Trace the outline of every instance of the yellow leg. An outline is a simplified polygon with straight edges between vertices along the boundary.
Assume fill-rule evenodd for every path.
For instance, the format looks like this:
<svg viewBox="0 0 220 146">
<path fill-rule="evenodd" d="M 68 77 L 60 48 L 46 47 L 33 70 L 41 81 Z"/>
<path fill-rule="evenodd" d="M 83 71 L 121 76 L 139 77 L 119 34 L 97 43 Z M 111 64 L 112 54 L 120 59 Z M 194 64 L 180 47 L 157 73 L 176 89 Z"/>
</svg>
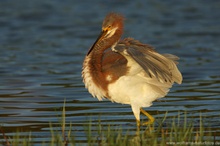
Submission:
<svg viewBox="0 0 220 146">
<path fill-rule="evenodd" d="M 137 127 L 140 128 L 141 124 L 139 120 L 136 120 Z"/>
<path fill-rule="evenodd" d="M 142 124 L 144 125 L 153 124 L 155 120 L 156 119 L 144 110 L 141 108 L 140 109 L 141 113 L 142 113 L 146 116 L 148 117 L 149 121 L 148 121 Z M 139 123 L 140 125 L 140 122 Z"/>
</svg>

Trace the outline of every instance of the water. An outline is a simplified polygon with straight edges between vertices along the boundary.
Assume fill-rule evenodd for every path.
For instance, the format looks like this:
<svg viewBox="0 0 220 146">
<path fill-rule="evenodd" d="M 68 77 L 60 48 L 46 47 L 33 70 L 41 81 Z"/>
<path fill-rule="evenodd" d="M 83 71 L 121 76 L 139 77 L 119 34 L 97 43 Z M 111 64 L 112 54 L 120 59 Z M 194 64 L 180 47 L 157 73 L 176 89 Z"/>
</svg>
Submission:
<svg viewBox="0 0 220 146">
<path fill-rule="evenodd" d="M 168 119 L 179 114 L 183 114 L 186 110 L 189 116 L 193 116 L 197 123 L 200 113 L 206 117 L 207 123 L 219 133 L 220 123 L 219 105 L 220 101 L 220 74 L 220 53 L 219 49 L 220 43 L 220 10 L 220 2 L 218 1 L 162 1 L 114 1 L 97 1 L 97 3 L 88 0 L 79 2 L 71 1 L 30 1 L 26 0 L 14 1 L 0 1 L 0 4 L 0 89 L 0 124 L 3 125 L 5 134 L 10 137 L 16 132 L 16 128 L 22 129 L 25 136 L 30 130 L 36 144 L 42 141 L 50 141 L 50 131 L 49 122 L 57 124 L 59 129 L 60 118 L 64 100 L 66 100 L 66 124 L 71 122 L 74 126 L 76 140 L 87 140 L 83 131 L 83 125 L 91 119 L 95 124 L 99 119 L 105 124 L 113 124 L 116 126 L 121 126 L 125 129 L 135 129 L 135 120 L 132 112 L 129 106 L 113 103 L 107 100 L 100 102 L 91 96 L 84 87 L 81 77 L 81 68 L 84 57 L 88 50 L 95 40 L 100 32 L 102 20 L 107 13 L 114 11 L 122 13 L 126 17 L 124 37 L 130 36 L 143 42 L 155 46 L 158 52 L 175 54 L 181 58 L 179 66 L 184 78 L 182 85 L 175 85 L 167 96 L 159 101 L 155 101 L 153 106 L 146 109 L 157 119 L 164 117 L 165 112 L 168 111 Z M 2 143 L 4 140 L 1 134 L 0 138 Z"/>
</svg>

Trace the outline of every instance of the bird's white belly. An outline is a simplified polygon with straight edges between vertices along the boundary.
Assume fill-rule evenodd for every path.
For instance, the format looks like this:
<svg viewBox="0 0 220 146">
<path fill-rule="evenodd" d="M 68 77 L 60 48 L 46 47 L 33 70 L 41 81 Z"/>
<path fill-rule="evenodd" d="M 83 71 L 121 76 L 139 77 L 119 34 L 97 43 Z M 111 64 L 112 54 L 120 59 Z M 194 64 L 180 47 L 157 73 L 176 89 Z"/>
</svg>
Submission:
<svg viewBox="0 0 220 146">
<path fill-rule="evenodd" d="M 141 107 L 147 107 L 151 106 L 153 101 L 161 97 L 166 96 L 158 92 L 158 87 L 150 84 L 146 81 L 148 80 L 144 78 L 140 75 L 134 75 L 132 76 L 124 76 L 120 77 L 117 81 L 113 83 L 108 86 L 108 93 L 111 98 L 112 101 L 115 102 L 125 104 L 135 104 L 140 106 Z"/>
</svg>

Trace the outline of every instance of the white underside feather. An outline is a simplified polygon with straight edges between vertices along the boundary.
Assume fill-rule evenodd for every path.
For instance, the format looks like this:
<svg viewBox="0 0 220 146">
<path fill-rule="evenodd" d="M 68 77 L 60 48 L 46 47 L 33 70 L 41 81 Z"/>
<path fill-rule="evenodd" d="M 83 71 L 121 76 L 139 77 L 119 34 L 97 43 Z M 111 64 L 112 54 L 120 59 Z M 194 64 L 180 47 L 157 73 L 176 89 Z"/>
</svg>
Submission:
<svg viewBox="0 0 220 146">
<path fill-rule="evenodd" d="M 93 82 L 91 75 L 91 69 L 89 67 L 88 63 L 91 58 L 89 57 L 91 56 L 87 56 L 85 59 L 83 66 L 82 77 L 83 77 L 83 81 L 85 85 L 86 89 L 87 87 L 90 94 L 91 93 L 93 97 L 97 97 L 99 101 L 103 100 L 104 97 L 105 99 L 105 92 Z"/>
<path fill-rule="evenodd" d="M 152 102 L 159 98 L 163 97 L 168 93 L 169 89 L 172 85 L 171 83 L 163 83 L 159 82 L 156 78 L 150 78 L 146 76 L 146 72 L 133 60 L 129 58 L 127 58 L 128 62 L 128 66 L 130 67 L 129 73 L 127 75 L 120 77 L 117 81 L 113 83 L 108 86 L 108 93 L 111 98 L 111 101 L 114 102 L 125 104 L 130 104 L 132 108 L 134 114 L 137 120 L 141 119 L 140 118 L 140 108 L 143 107 L 148 107 L 152 105 Z"/>
</svg>

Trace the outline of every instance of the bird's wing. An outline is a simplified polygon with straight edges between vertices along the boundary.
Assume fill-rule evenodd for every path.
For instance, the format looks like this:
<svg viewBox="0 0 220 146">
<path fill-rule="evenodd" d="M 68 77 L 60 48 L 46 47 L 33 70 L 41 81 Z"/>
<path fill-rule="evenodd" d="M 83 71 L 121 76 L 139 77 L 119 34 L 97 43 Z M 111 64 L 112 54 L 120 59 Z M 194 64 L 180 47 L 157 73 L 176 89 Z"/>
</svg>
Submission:
<svg viewBox="0 0 220 146">
<path fill-rule="evenodd" d="M 178 58 L 177 56 L 169 54 L 160 54 L 155 51 L 152 47 L 146 44 L 142 44 L 138 41 L 131 38 L 128 38 L 120 42 L 114 47 L 113 51 L 115 51 L 119 53 L 128 59 L 132 59 L 141 66 L 146 73 L 147 76 L 151 78 L 156 78 L 161 82 L 169 82 L 173 83 L 174 82 L 181 83 L 182 81 L 182 76 L 176 66 Z"/>
<path fill-rule="evenodd" d="M 126 58 L 121 55 L 121 54 L 114 52 L 110 49 L 107 49 L 103 54 L 102 62 L 101 66 L 102 64 L 102 71 L 103 73 L 110 74 L 117 78 L 126 74 L 127 70 L 126 65 L 127 67 L 127 62 Z"/>
</svg>

